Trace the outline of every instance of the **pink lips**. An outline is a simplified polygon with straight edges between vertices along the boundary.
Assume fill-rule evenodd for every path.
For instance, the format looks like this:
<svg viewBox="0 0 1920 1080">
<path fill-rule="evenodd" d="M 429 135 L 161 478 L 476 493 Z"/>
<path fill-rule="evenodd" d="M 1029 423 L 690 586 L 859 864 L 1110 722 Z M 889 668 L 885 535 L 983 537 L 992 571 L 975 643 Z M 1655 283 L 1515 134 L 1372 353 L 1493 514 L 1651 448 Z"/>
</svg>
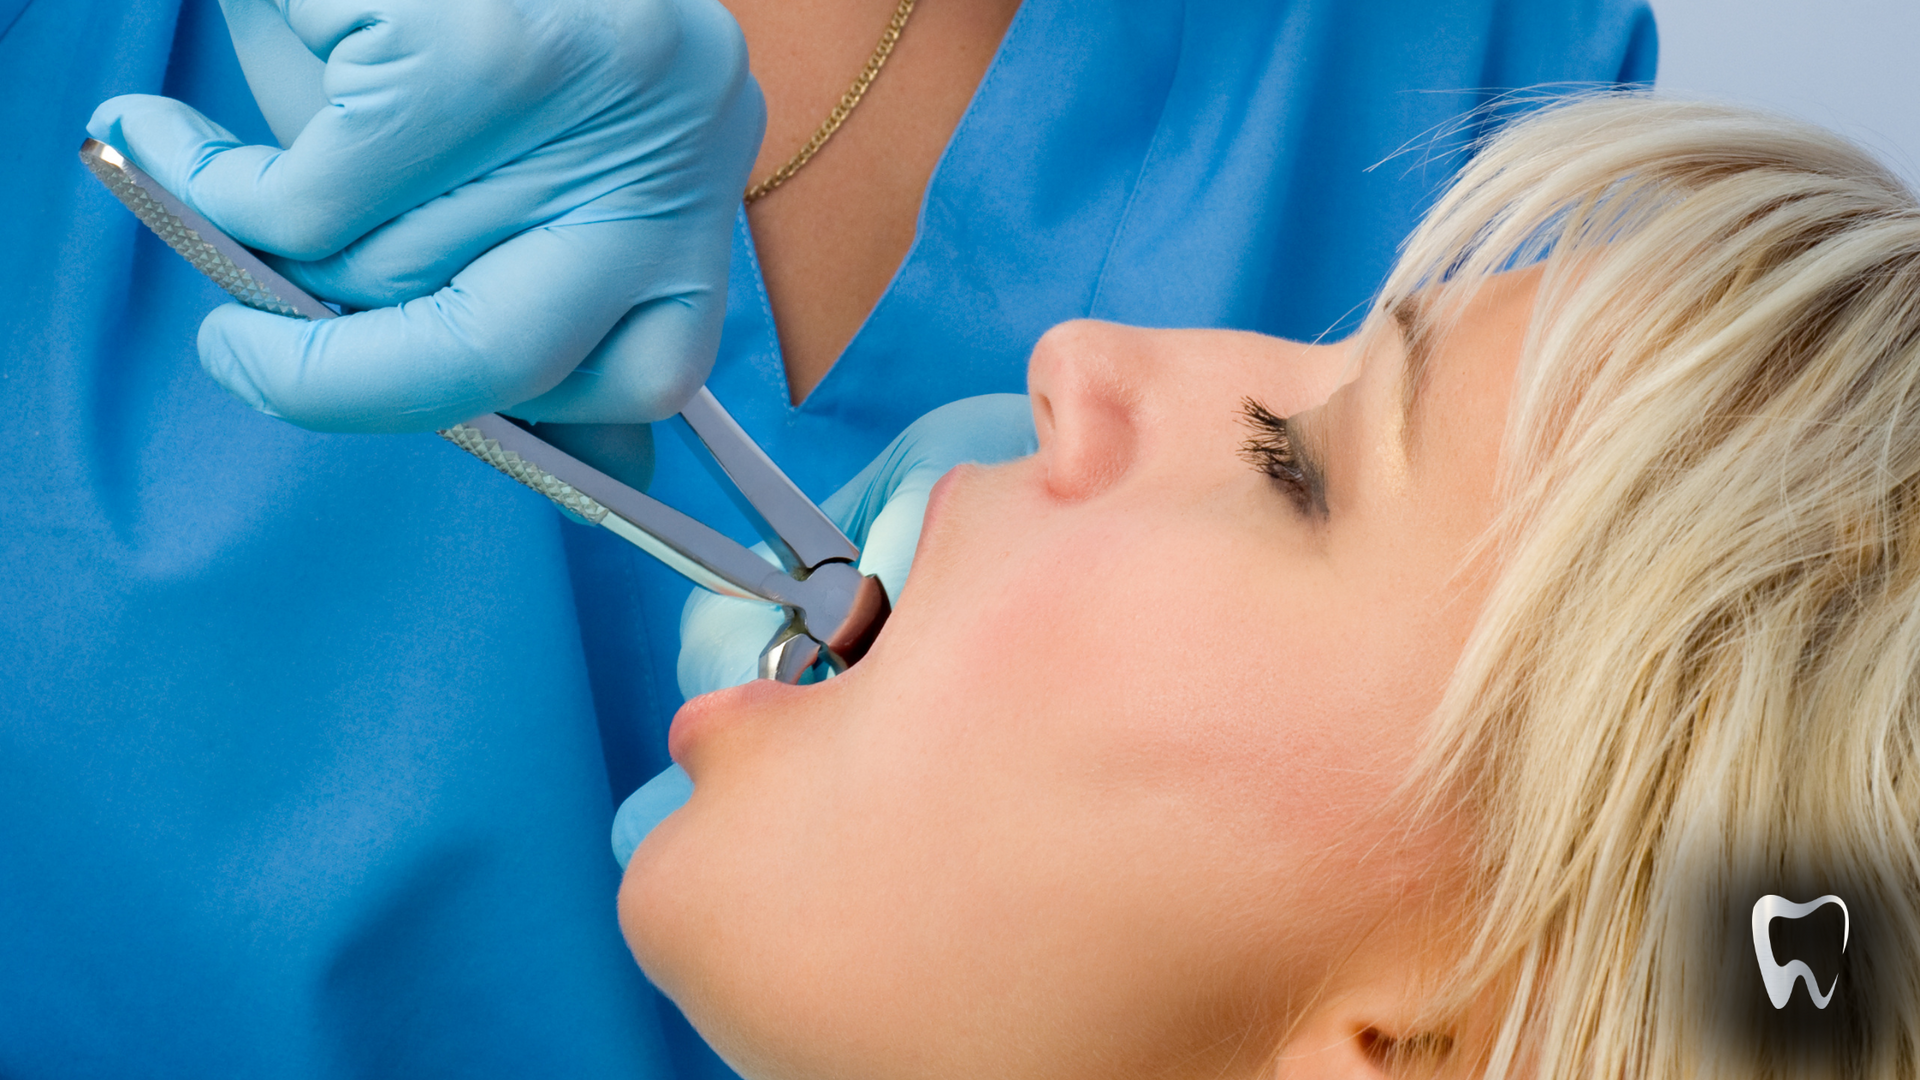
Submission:
<svg viewBox="0 0 1920 1080">
<path fill-rule="evenodd" d="M 754 711 L 787 702 L 795 695 L 805 694 L 807 689 L 766 679 L 757 679 L 742 685 L 701 695 L 689 701 L 677 712 L 670 725 L 668 743 L 670 756 L 684 767 L 687 763 L 686 754 L 711 732 L 741 720 Z"/>
</svg>

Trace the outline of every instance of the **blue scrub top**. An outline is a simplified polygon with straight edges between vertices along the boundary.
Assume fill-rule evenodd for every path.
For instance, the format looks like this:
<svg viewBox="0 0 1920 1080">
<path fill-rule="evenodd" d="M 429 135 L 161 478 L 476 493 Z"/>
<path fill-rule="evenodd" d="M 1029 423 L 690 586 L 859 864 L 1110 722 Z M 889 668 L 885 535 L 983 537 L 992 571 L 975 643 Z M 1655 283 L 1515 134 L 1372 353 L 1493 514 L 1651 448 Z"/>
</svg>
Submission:
<svg viewBox="0 0 1920 1080">
<path fill-rule="evenodd" d="M 252 141 L 268 142 L 212 0 L 0 0 L 0 404 L 0 865 L 0 1076 L 730 1076 L 637 972 L 617 933 L 607 829 L 617 801 L 665 764 L 664 729 L 679 700 L 673 675 L 683 583 L 606 533 L 564 523 L 547 504 L 432 436 L 314 435 L 248 411 L 199 372 L 193 353 L 197 320 L 224 297 L 151 237 L 82 170 L 74 154 L 93 105 L 127 91 L 180 96 Z M 916 415 L 958 396 L 1023 388 L 1026 353 L 1046 326 L 1075 316 L 1316 336 L 1355 314 L 1446 170 L 1422 140 L 1500 87 L 1650 80 L 1655 33 L 1641 0 L 1299 0 L 1185 5 L 1177 0 L 1027 0 L 933 177 L 913 249 L 864 327 L 814 394 L 793 408 L 749 235 L 737 230 L 726 337 L 710 386 L 815 498 L 844 482 Z M 738 519 L 675 438 L 661 438 L 657 494 L 723 526 Z"/>
</svg>

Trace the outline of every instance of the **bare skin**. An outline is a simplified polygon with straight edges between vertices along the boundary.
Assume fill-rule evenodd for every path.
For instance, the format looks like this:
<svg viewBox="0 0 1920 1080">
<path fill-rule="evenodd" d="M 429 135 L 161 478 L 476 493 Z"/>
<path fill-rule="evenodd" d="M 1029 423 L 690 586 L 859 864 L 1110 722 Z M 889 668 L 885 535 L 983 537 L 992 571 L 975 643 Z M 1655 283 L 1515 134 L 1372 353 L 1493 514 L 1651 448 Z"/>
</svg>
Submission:
<svg viewBox="0 0 1920 1080">
<path fill-rule="evenodd" d="M 928 180 L 1018 9 L 1018 0 L 921 0 L 887 65 L 849 121 L 795 178 L 747 211 L 783 351 L 792 402 L 801 402 L 826 374 L 881 297 L 912 243 L 918 212 Z M 866 62 L 899 0 L 723 0 L 742 27 L 768 112 L 767 132 L 752 174 L 756 181 L 783 165 L 823 121 Z"/>
<path fill-rule="evenodd" d="M 1226 330 L 1143 330 L 1084 320 L 1055 327 L 1037 345 L 1028 368 L 1039 450 L 1029 459 L 950 472 L 932 496 L 911 578 L 872 653 L 844 675 L 807 687 L 760 680 L 691 700 L 675 718 L 668 743 L 695 792 L 636 849 L 620 894 L 621 924 L 640 964 L 730 1064 L 759 1080 L 1117 1080 L 1396 1080 L 1430 1064 L 1469 1068 L 1478 1052 L 1471 1022 L 1435 1024 L 1422 978 L 1459 946 L 1445 919 L 1462 908 L 1468 837 L 1451 820 L 1398 818 L 1394 802 L 1497 567 L 1467 559 L 1496 512 L 1497 460 L 1536 279 L 1524 271 L 1487 282 L 1443 339 L 1429 341 L 1386 320 L 1351 345 L 1308 345 Z M 1248 398 L 1285 417 L 1315 480 L 1290 483 L 1247 458 Z"/>
</svg>

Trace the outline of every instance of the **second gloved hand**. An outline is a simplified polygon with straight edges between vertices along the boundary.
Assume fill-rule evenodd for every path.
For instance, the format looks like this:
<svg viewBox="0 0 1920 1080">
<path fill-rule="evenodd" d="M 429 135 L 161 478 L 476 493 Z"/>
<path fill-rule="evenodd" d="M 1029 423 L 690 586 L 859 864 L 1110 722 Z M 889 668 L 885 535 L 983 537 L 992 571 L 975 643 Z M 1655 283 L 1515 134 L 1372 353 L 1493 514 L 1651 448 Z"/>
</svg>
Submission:
<svg viewBox="0 0 1920 1080">
<path fill-rule="evenodd" d="M 953 467 L 964 462 L 993 463 L 1031 454 L 1037 447 L 1029 399 L 1023 395 L 1000 394 L 963 399 L 930 412 L 909 426 L 877 459 L 824 503 L 822 508 L 861 549 L 860 570 L 878 577 L 894 600 L 908 577 L 932 487 Z M 757 677 L 759 654 L 783 620 L 780 608 L 695 589 L 683 610 L 678 678 L 682 692 L 688 697 L 748 682 Z M 613 822 L 612 843 L 615 858 L 624 869 L 634 849 L 661 820 L 688 800 L 694 784 L 677 764 L 660 773 L 624 801 Z"/>
<path fill-rule="evenodd" d="M 180 102 L 152 96 L 115 97 L 96 110 L 88 131 L 119 149 L 169 189 L 311 292 L 361 312 L 314 324 L 227 305 L 201 327 L 201 362 L 220 383 L 256 408 L 315 430 L 430 431 L 492 410 L 565 423 L 639 423 L 671 415 L 705 379 L 718 346 L 734 220 L 765 119 L 737 25 L 716 0 L 464 0 L 456 5 L 427 0 L 222 0 L 248 82 L 285 148 L 250 146 Z"/>
</svg>

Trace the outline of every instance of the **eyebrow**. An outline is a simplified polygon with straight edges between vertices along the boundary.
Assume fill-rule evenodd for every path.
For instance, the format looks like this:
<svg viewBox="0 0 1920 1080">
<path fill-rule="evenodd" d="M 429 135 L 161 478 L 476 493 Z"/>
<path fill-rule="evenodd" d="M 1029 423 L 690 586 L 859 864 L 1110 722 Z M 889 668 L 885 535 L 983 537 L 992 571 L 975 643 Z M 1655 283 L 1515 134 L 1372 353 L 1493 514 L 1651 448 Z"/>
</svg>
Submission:
<svg viewBox="0 0 1920 1080">
<path fill-rule="evenodd" d="M 1427 309 L 1411 296 L 1406 296 L 1386 310 L 1405 343 L 1405 362 L 1400 369 L 1400 414 L 1396 419 L 1402 455 L 1413 455 L 1413 425 L 1418 422 L 1422 391 L 1427 387 L 1427 370 L 1432 360 L 1432 324 L 1427 318 Z M 1327 445 L 1325 441 L 1325 417 L 1319 408 L 1283 417 L 1294 457 L 1313 495 L 1313 503 L 1322 517 L 1327 517 Z"/>
<path fill-rule="evenodd" d="M 1389 307 L 1388 313 L 1398 327 L 1405 346 L 1405 362 L 1400 373 L 1400 415 L 1396 417 L 1401 453 L 1411 456 L 1411 432 L 1418 416 L 1418 407 L 1431 359 L 1433 339 L 1432 329 L 1424 307 L 1409 295 Z M 1317 409 L 1286 418 L 1295 459 L 1314 494 L 1314 502 L 1323 517 L 1327 511 L 1326 490 L 1325 415 Z"/>
<path fill-rule="evenodd" d="M 1411 437 L 1420 418 L 1419 405 L 1427 384 L 1434 343 L 1433 327 L 1427 317 L 1427 309 L 1410 294 L 1392 305 L 1388 312 L 1399 328 L 1406 348 L 1406 360 L 1400 375 L 1400 428 L 1403 453 L 1411 454 Z"/>
</svg>

